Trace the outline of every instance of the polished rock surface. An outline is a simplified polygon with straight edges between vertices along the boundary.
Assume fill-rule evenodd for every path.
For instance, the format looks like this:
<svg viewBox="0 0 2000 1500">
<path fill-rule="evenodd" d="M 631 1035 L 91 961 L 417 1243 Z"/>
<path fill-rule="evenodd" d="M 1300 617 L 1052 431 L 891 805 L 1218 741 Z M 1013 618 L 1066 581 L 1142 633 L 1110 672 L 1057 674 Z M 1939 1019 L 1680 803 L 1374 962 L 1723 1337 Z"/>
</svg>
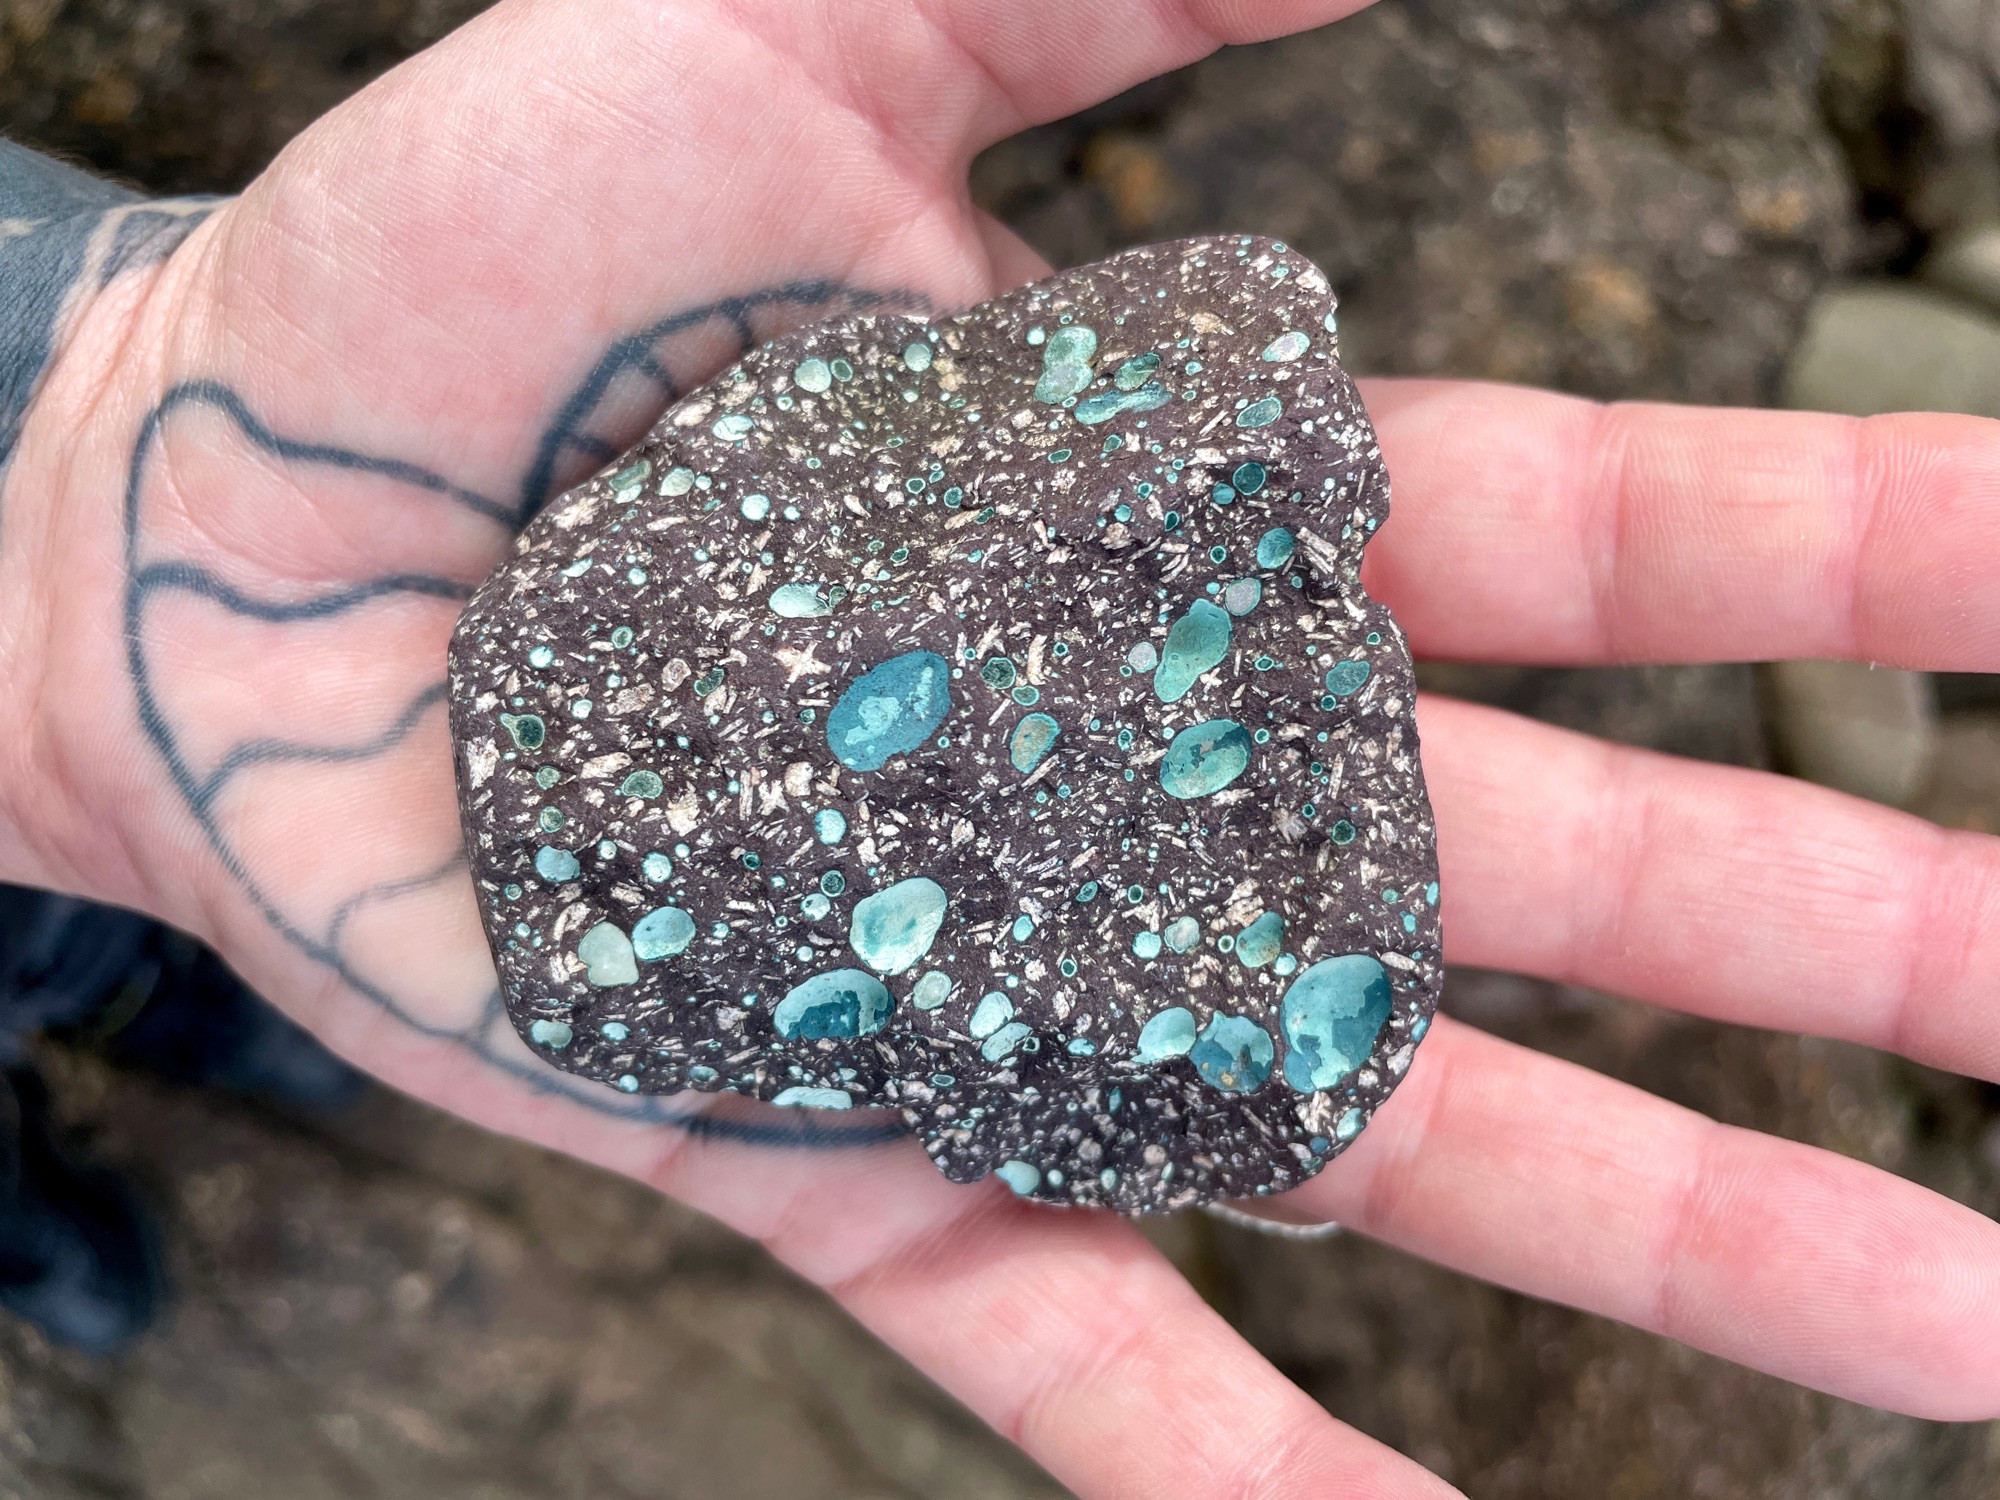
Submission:
<svg viewBox="0 0 2000 1500">
<path fill-rule="evenodd" d="M 452 711 L 467 834 L 484 917 L 516 1028 L 549 1061 L 627 1092 L 724 1091 L 817 1109 L 897 1107 L 955 1181 L 996 1174 L 1025 1196 L 1141 1212 L 1296 1186 L 1353 1139 L 1407 1068 L 1432 1012 L 1441 974 L 1432 826 L 1417 756 L 1410 659 L 1395 623 L 1358 583 L 1362 549 L 1388 514 L 1388 482 L 1365 412 L 1337 357 L 1334 299 L 1322 273 L 1284 245 L 1238 235 L 1153 246 L 1025 288 L 949 320 L 855 317 L 768 343 L 673 408 L 635 450 L 554 502 L 466 610 L 452 645 Z"/>
</svg>

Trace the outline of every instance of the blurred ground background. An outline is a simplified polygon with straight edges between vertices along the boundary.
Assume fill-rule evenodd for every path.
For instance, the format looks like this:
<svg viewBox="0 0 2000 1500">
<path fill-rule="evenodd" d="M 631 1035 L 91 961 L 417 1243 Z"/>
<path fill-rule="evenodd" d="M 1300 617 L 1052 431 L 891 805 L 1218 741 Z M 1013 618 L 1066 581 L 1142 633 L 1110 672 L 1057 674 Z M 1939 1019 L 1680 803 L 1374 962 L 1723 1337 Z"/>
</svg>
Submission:
<svg viewBox="0 0 2000 1500">
<path fill-rule="evenodd" d="M 1502 377 L 1598 396 L 1873 409 L 1938 406 L 2000 412 L 2000 0 L 1394 0 L 1326 32 L 1225 55 L 987 153 L 974 190 L 1058 264 L 1185 232 L 1247 229 L 1280 236 L 1315 257 L 1341 291 L 1344 355 L 1358 370 Z M 137 1178 L 168 1225 L 175 1298 L 162 1326 L 121 1362 L 55 1352 L 26 1325 L 0 1319 L 0 1496 L 237 1500 L 267 1497 L 1019 1497 L 1055 1488 L 820 1299 L 730 1234 L 616 1180 L 480 1133 L 382 1092 L 330 1120 L 289 1117 L 51 1047 L 45 1059 L 61 1116 L 93 1154 Z M 1927 1425 L 1823 1398 L 1619 1328 L 1473 1284 L 1354 1239 L 1290 1243 L 1196 1217 L 1157 1231 L 1195 1283 L 1271 1358 L 1340 1416 L 1410 1453 L 1482 1500 L 1637 1500 L 1650 1496 L 2000 1498 L 2000 1427 Z M 321 111 L 479 8 L 466 0 L 0 0 L 0 130 L 158 191 L 230 191 Z M 1430 665 L 1427 683 L 1642 745 L 1803 773 L 1959 826 L 2000 831 L 2000 689 L 1995 680 L 1791 666 L 1550 672 Z M 1472 1022 L 1608 1071 L 1719 1118 L 1812 1142 L 1908 1175 L 1990 1213 L 2000 1210 L 2000 1091 L 1845 1047 L 1719 1027 L 1533 981 L 1457 973 L 1445 1003 Z"/>
</svg>

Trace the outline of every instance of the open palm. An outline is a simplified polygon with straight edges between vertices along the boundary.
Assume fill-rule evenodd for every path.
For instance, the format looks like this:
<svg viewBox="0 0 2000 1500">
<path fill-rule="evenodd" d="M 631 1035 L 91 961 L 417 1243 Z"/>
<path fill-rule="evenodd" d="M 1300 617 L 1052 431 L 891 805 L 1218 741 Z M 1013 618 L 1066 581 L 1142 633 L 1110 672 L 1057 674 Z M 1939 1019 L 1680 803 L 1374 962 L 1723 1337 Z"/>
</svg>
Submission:
<svg viewBox="0 0 2000 1500">
<path fill-rule="evenodd" d="M 538 1064 L 505 1026 L 461 855 L 442 700 L 445 643 L 458 605 L 548 493 L 611 458 L 677 394 L 783 327 L 858 308 L 957 309 L 1041 272 L 1035 255 L 970 206 L 964 173 L 976 149 L 1211 50 L 1336 18 L 1347 0 L 1110 0 L 1089 8 L 1029 0 L 507 0 L 325 119 L 158 267 L 113 279 L 77 320 L 6 469 L 0 591 L 8 711 L 0 873 L 147 908 L 198 932 L 335 1047 L 397 1086 L 464 1115 L 636 1175 L 758 1237 L 1083 1494 L 1444 1495 L 1445 1484 L 1331 1419 L 1248 1349 L 1126 1224 L 947 1185 L 892 1122 L 610 1094 Z M 1398 494 L 1367 571 L 1421 655 L 1562 663 L 1846 656 L 1935 669 L 2000 670 L 2000 428 L 1964 418 L 1843 419 L 1596 405 L 1501 387 L 1395 382 L 1365 386 Z M 1597 1311 L 1851 1398 L 1945 1419 L 2000 1415 L 2000 1229 L 1962 1208 L 1857 1163 L 1720 1126 L 1615 1083 L 1440 1019 L 1401 1090 L 1349 1154 L 1264 1213 L 1341 1222 L 1479 1276 Z M 1448 954 L 1743 1022 L 1847 1038 L 2000 1079 L 2000 841 L 1952 833 L 1796 783 L 1613 748 L 1492 711 L 1435 699 L 1419 708 L 1445 877 Z"/>
</svg>

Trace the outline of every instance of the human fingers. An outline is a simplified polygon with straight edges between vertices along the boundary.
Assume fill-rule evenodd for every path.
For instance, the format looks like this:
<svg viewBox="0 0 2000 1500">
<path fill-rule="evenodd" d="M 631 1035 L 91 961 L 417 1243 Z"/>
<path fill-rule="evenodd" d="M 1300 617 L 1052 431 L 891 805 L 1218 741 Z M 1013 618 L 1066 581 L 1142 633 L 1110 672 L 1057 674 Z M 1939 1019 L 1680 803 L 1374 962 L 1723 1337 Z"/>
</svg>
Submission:
<svg viewBox="0 0 2000 1500">
<path fill-rule="evenodd" d="M 447 1045 L 412 1045 L 407 1032 L 381 1031 L 356 1007 L 353 1029 L 324 1007 L 315 1022 L 374 1072 L 472 1119 L 628 1173 L 760 1240 L 1082 1497 L 1337 1497 L 1341 1500 L 1444 1500 L 1458 1493 L 1419 1466 L 1333 1419 L 1251 1349 L 1126 1222 L 1105 1214 L 1026 1205 L 993 1181 L 967 1188 L 947 1183 L 908 1138 L 886 1139 L 862 1117 L 828 1116 L 725 1099 L 628 1099 L 554 1073 L 522 1051 L 508 1074 Z"/>
<path fill-rule="evenodd" d="M 1555 662 L 1750 660 L 1839 657 L 1940 670 L 2000 668 L 2000 424 L 1974 417 L 1908 414 L 1859 419 L 1818 414 L 1597 403 L 1527 389 L 1467 382 L 1371 381 L 1363 386 L 1396 491 L 1396 514 L 1371 548 L 1364 579 L 1397 613 L 1418 653 L 1459 659 Z"/>
<path fill-rule="evenodd" d="M 1427 778 L 1437 815 L 1447 954 L 1455 962 L 1529 973 L 1742 1024 L 1822 1035 L 1895 1051 L 1934 1066 L 2000 1080 L 2000 838 L 1940 829 L 1920 819 L 1787 778 L 1615 746 L 1488 708 L 1426 697 L 1418 706 Z"/>
<path fill-rule="evenodd" d="M 1631 1087 L 1439 1017 L 1403 1084 L 1352 1148 L 1311 1182 L 1283 1197 L 1239 1206 L 1296 1222 L 1334 1221 L 1480 1278 L 1625 1322 L 1748 1366 L 1860 1402 L 1939 1420 L 1988 1420 L 2000 1412 L 2000 1227 L 1968 1209 L 1872 1167 L 1826 1152 L 1716 1123 Z"/>
</svg>

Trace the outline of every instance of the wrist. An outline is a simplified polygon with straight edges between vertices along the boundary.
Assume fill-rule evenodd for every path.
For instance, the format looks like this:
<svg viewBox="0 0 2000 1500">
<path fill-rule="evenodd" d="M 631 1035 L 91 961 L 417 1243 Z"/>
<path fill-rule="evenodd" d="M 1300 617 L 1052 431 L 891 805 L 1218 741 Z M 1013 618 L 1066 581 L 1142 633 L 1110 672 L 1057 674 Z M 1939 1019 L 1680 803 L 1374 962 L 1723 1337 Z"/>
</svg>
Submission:
<svg viewBox="0 0 2000 1500">
<path fill-rule="evenodd" d="M 213 207 L 205 203 L 146 204 L 133 200 L 98 209 L 89 223 L 57 226 L 77 242 L 59 267 L 70 281 L 31 287 L 33 308 L 0 334 L 0 352 L 23 400 L 13 417 L 0 478 L 0 709 L 12 731 L 0 738 L 0 879 L 61 889 L 158 913 L 184 926 L 199 927 L 201 902 L 184 853 L 160 842 L 159 776 L 147 757 L 123 664 L 124 492 L 135 435 L 163 391 L 167 341 L 190 296 L 189 256 L 175 254 Z"/>
</svg>

